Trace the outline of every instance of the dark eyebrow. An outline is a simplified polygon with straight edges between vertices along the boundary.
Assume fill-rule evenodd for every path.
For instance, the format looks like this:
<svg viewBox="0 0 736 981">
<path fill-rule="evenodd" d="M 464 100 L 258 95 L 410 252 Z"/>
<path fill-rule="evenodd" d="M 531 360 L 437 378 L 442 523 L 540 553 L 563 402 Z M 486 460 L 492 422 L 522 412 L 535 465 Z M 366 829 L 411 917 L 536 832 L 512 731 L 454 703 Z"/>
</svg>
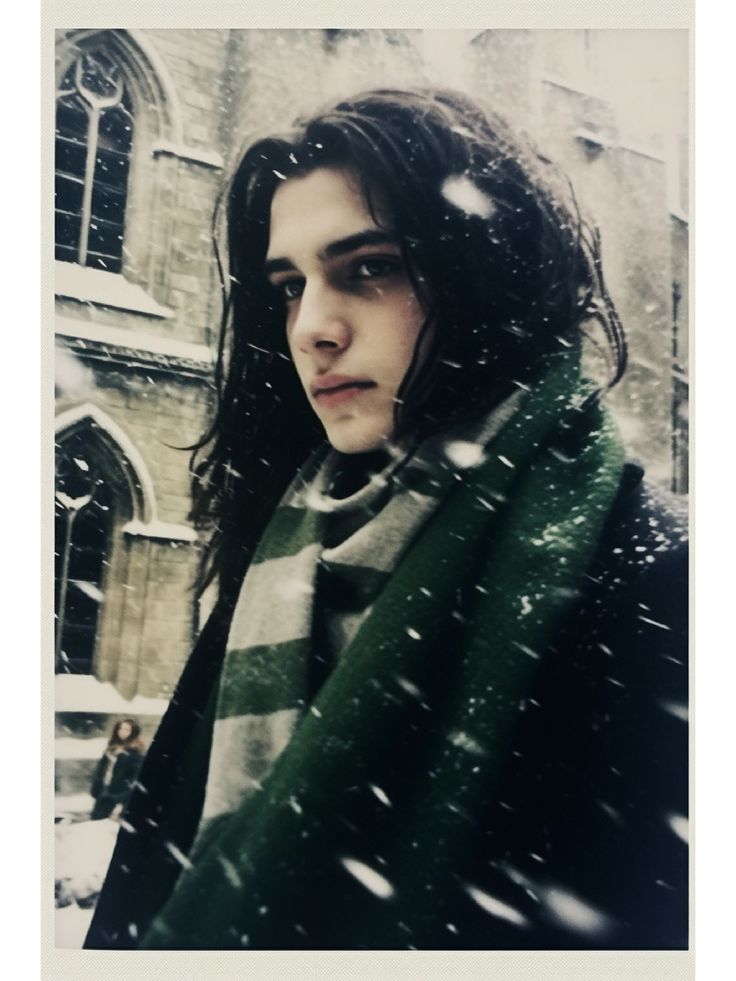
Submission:
<svg viewBox="0 0 736 981">
<path fill-rule="evenodd" d="M 377 229 L 368 229 L 329 243 L 319 254 L 320 259 L 329 259 L 348 254 L 362 247 L 377 245 L 397 245 L 397 238 L 389 231 Z M 275 272 L 290 271 L 294 269 L 293 263 L 287 258 L 279 258 L 267 259 L 264 265 L 264 271 L 267 276 Z"/>
<path fill-rule="evenodd" d="M 351 252 L 365 246 L 397 244 L 396 238 L 389 230 L 369 229 L 336 241 L 326 246 L 320 256 L 326 258 L 334 258 Z"/>
</svg>

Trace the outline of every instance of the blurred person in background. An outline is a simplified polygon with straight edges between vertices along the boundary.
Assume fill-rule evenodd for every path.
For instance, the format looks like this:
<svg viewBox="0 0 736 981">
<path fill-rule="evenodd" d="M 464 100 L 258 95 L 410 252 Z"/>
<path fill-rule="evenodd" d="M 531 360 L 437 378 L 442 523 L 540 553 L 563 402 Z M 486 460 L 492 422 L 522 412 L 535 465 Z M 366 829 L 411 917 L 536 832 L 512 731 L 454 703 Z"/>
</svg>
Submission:
<svg viewBox="0 0 736 981">
<path fill-rule="evenodd" d="M 135 719 L 127 718 L 116 722 L 104 753 L 96 766 L 91 783 L 91 794 L 95 801 L 90 816 L 93 821 L 110 817 L 119 818 L 131 794 L 142 763 L 145 750 L 139 723 Z"/>
</svg>

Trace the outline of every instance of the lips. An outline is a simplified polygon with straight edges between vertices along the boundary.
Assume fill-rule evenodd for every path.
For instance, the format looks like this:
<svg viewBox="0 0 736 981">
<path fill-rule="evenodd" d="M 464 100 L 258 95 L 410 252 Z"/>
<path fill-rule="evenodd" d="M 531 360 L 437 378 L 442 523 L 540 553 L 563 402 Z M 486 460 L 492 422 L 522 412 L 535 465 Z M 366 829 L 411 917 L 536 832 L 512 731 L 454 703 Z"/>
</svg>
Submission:
<svg viewBox="0 0 736 981">
<path fill-rule="evenodd" d="M 328 375 L 319 378 L 312 383 L 311 390 L 313 397 L 322 405 L 336 405 L 348 400 L 363 391 L 376 386 L 376 382 L 347 376 L 333 375 Z"/>
</svg>

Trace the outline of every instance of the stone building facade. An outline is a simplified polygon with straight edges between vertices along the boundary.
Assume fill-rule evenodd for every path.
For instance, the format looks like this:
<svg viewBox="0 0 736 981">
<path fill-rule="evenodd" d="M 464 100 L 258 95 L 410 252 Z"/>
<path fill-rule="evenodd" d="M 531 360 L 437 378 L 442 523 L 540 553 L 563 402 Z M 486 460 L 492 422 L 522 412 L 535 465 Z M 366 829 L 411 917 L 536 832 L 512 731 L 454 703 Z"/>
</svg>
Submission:
<svg viewBox="0 0 736 981">
<path fill-rule="evenodd" d="M 455 85 L 488 98 L 569 172 L 581 200 L 592 208 L 603 232 L 605 274 L 631 340 L 629 377 L 614 395 L 628 441 L 658 482 L 683 492 L 687 487 L 687 36 L 678 31 L 585 31 L 511 31 L 151 30 L 60 30 L 57 45 L 57 92 L 64 105 L 57 119 L 57 259 L 55 264 L 57 379 L 57 671 L 62 676 L 85 675 L 111 685 L 122 698 L 168 699 L 199 627 L 201 615 L 192 588 L 199 551 L 189 519 L 189 454 L 185 451 L 205 430 L 213 398 L 213 352 L 220 313 L 220 291 L 211 242 L 212 214 L 228 165 L 245 141 L 287 125 L 294 114 L 332 96 L 366 87 L 412 84 Z M 621 101 L 622 80 L 633 76 L 641 89 L 630 105 Z M 69 710 L 94 712 L 92 703 Z"/>
</svg>

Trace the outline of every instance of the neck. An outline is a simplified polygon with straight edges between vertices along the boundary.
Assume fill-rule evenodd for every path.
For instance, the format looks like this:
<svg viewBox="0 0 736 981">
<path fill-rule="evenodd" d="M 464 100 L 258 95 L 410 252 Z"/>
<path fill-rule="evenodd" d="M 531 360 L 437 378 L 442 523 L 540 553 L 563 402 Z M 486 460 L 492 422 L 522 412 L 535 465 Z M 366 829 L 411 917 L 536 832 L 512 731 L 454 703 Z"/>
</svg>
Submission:
<svg viewBox="0 0 736 981">
<path fill-rule="evenodd" d="M 371 477 L 385 468 L 390 459 L 389 453 L 383 449 L 376 449 L 365 453 L 351 454 L 340 454 L 339 462 L 332 485 L 329 490 L 330 496 L 338 500 L 346 498 L 355 493 L 368 483 Z"/>
</svg>

